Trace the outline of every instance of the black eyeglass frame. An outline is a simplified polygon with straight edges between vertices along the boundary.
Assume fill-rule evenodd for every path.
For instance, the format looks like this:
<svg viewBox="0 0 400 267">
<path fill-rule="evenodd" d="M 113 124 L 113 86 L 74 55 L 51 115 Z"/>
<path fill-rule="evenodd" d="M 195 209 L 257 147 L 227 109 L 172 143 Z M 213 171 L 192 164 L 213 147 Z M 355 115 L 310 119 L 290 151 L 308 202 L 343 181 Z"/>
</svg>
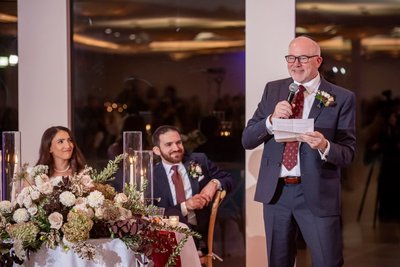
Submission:
<svg viewBox="0 0 400 267">
<path fill-rule="evenodd" d="M 319 55 L 314 55 L 310 56 L 304 55 L 297 56 L 291 55 L 287 55 L 286 54 L 285 59 L 287 62 L 288 63 L 295 63 L 297 59 L 300 63 L 308 63 L 310 59 L 311 58 L 315 57 L 319 57 Z M 290 60 L 290 58 L 293 58 L 293 60 Z"/>
</svg>

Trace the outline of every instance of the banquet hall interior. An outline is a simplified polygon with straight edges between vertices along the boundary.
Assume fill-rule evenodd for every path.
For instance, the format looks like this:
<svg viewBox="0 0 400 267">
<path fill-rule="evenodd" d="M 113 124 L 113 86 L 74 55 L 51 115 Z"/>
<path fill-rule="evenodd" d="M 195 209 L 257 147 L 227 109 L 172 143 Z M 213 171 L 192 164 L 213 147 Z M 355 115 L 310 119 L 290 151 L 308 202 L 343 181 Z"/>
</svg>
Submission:
<svg viewBox="0 0 400 267">
<path fill-rule="evenodd" d="M 246 213 L 247 202 L 252 201 L 254 192 L 246 187 L 247 171 L 249 158 L 241 144 L 241 133 L 246 123 L 258 103 L 247 103 L 247 56 L 247 4 L 245 0 L 208 0 L 204 1 L 186 0 L 112 0 L 107 1 L 85 0 L 69 0 L 69 45 L 70 126 L 79 145 L 89 164 L 95 168 L 103 168 L 112 157 L 107 149 L 121 138 L 124 118 L 131 115 L 138 123 L 128 126 L 130 131 L 142 131 L 144 149 L 151 149 L 151 132 L 162 124 L 177 125 L 183 133 L 185 148 L 188 152 L 204 152 L 220 167 L 230 172 L 236 182 L 236 187 L 223 201 L 218 211 L 214 240 L 214 251 L 223 261 L 215 260 L 213 266 L 243 267 L 249 265 L 246 251 L 252 248 L 247 232 L 253 223 Z M 342 218 L 345 267 L 387 267 L 400 266 L 400 202 L 399 198 L 400 186 L 396 167 L 400 162 L 400 1 L 344 1 L 329 1 L 297 0 L 295 4 L 295 29 L 293 35 L 308 35 L 319 43 L 324 61 L 320 71 L 326 79 L 355 92 L 357 99 L 357 152 L 353 164 L 342 170 Z M 0 131 L 19 131 L 18 115 L 21 108 L 19 90 L 19 55 L 18 2 L 25 0 L 0 0 Z M 298 251 L 296 267 L 311 267 L 311 259 L 306 245 L 300 236 L 297 241 Z M 273 64 L 285 66 L 283 55 L 281 61 Z M 263 91 L 261 87 L 253 90 Z"/>
</svg>

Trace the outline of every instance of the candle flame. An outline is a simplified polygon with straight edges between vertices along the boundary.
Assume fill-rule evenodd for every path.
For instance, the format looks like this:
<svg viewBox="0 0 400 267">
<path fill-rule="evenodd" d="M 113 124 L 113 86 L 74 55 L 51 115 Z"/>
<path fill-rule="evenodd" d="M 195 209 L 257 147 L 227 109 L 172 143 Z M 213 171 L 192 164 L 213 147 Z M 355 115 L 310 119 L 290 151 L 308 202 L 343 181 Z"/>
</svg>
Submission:
<svg viewBox="0 0 400 267">
<path fill-rule="evenodd" d="M 18 162 L 18 156 L 16 155 L 14 155 L 14 161 L 16 165 Z"/>
</svg>

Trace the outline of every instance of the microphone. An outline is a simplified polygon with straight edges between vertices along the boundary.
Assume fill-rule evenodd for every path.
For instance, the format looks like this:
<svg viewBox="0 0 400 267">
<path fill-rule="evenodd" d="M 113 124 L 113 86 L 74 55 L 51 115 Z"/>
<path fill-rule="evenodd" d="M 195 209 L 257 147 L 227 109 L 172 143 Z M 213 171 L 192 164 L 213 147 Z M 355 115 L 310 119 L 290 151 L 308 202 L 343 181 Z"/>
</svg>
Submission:
<svg viewBox="0 0 400 267">
<path fill-rule="evenodd" d="M 289 93 L 287 99 L 287 101 L 291 104 L 295 95 L 297 91 L 299 86 L 297 84 L 293 83 L 292 82 L 289 86 Z"/>
</svg>

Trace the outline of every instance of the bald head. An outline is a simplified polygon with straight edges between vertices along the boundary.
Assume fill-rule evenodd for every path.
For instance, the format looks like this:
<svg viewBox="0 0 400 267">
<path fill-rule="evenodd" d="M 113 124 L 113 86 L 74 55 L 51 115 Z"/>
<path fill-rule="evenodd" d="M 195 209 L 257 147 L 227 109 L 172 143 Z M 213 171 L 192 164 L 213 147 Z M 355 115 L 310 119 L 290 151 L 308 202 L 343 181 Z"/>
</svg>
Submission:
<svg viewBox="0 0 400 267">
<path fill-rule="evenodd" d="M 316 55 L 320 56 L 321 54 L 320 45 L 319 47 L 318 43 L 311 39 L 305 36 L 299 36 L 291 41 L 289 45 L 289 51 L 294 50 L 299 47 L 304 48 L 308 50 L 310 55 Z"/>
</svg>

